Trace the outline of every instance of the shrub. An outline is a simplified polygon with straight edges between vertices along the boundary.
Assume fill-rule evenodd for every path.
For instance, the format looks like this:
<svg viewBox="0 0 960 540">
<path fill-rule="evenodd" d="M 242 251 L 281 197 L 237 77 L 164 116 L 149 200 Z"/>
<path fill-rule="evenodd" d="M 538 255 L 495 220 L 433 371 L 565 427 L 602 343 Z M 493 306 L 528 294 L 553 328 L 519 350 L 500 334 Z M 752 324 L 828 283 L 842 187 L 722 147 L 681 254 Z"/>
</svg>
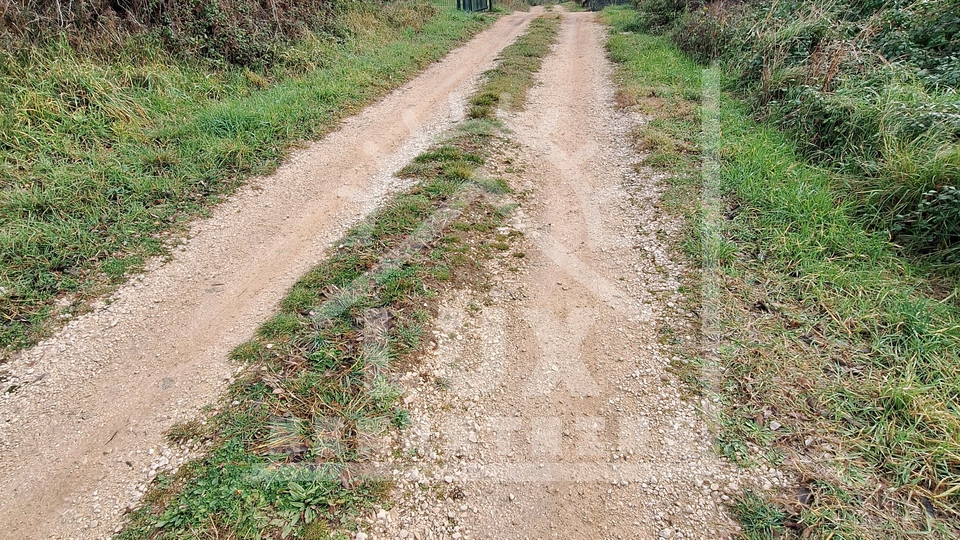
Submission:
<svg viewBox="0 0 960 540">
<path fill-rule="evenodd" d="M 687 0 L 640 0 L 637 5 L 637 31 L 656 33 L 663 33 L 671 29 L 675 23 L 679 20 L 688 9 Z"/>
<path fill-rule="evenodd" d="M 676 20 L 672 38 L 681 50 L 701 63 L 707 63 L 719 57 L 728 46 L 729 38 L 728 30 L 718 17 L 711 15 L 706 7 L 685 13 Z"/>
<path fill-rule="evenodd" d="M 911 0 L 860 0 L 760 2 L 755 3 L 713 2 L 700 7 L 675 0 L 649 0 L 641 2 L 639 18 L 650 32 L 666 32 L 681 49 L 700 62 L 718 61 L 729 78 L 728 83 L 745 97 L 758 117 L 768 119 L 793 137 L 805 158 L 834 171 L 854 204 L 849 207 L 871 227 L 892 233 L 913 253 L 934 257 L 941 262 L 960 263 L 960 251 L 951 247 L 957 236 L 944 216 L 953 216 L 944 189 L 960 187 L 960 16 L 960 0 L 921 1 Z"/>
<path fill-rule="evenodd" d="M 878 17 L 875 48 L 889 60 L 902 62 L 917 67 L 929 85 L 960 88 L 960 0 L 918 1 L 895 0 L 885 9 L 875 9 Z"/>
<path fill-rule="evenodd" d="M 160 36 L 167 49 L 182 54 L 202 57 L 217 62 L 259 67 L 272 63 L 281 49 L 305 35 L 309 29 L 319 29 L 330 20 L 330 15 L 335 6 L 331 0 L 92 0 L 81 2 L 10 0 L 0 14 L 0 45 L 9 50 L 14 50 L 23 44 L 47 41 L 65 35 L 76 48 L 108 50 L 124 36 L 133 33 L 154 32 Z"/>
</svg>

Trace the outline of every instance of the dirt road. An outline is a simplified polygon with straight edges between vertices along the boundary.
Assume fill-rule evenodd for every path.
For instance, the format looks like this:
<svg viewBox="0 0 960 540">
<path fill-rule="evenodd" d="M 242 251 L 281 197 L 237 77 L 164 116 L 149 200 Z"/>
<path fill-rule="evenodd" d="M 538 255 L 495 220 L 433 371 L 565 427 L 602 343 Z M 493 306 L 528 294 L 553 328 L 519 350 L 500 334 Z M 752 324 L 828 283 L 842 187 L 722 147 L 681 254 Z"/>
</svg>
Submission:
<svg viewBox="0 0 960 540">
<path fill-rule="evenodd" d="M 535 13 L 516 13 L 506 17 L 387 98 L 343 123 L 342 129 L 295 155 L 273 176 L 257 180 L 214 210 L 212 216 L 195 224 L 186 243 L 165 263 L 156 262 L 147 272 L 117 292 L 105 306 L 68 324 L 60 333 L 17 358 L 8 367 L 22 386 L 0 399 L 0 537 L 22 539 L 103 538 L 117 527 L 124 509 L 141 495 L 140 487 L 155 468 L 175 465 L 184 457 L 164 448 L 163 433 L 179 419 L 193 418 L 202 406 L 215 402 L 235 368 L 227 359 L 228 351 L 251 336 L 293 282 L 318 260 L 326 246 L 350 224 L 399 187 L 390 174 L 431 143 L 438 133 L 463 116 L 463 100 L 478 75 L 490 66 L 498 52 L 522 32 Z"/>
<path fill-rule="evenodd" d="M 360 526 L 370 538 L 563 538 L 568 539 L 727 538 L 737 530 L 723 507 L 733 493 L 756 481 L 714 456 L 709 430 L 668 369 L 671 357 L 660 336 L 696 340 L 694 317 L 679 301 L 677 276 L 685 269 L 668 250 L 669 237 L 680 234 L 680 221 L 657 210 L 662 187 L 656 174 L 642 167 L 628 140 L 639 121 L 615 110 L 612 71 L 603 49 L 605 30 L 591 13 L 563 13 L 559 42 L 545 61 L 524 112 L 503 117 L 516 144 L 490 172 L 509 179 L 521 204 L 508 228 L 524 233 L 515 246 L 487 264 L 491 285 L 444 293 L 433 339 L 436 348 L 401 378 L 414 426 L 403 432 L 402 451 L 389 459 L 397 485 L 394 508 L 373 513 Z M 99 538 L 108 536 L 156 468 L 175 466 L 188 456 L 164 448 L 162 433 L 180 419 L 193 419 L 202 406 L 215 402 L 234 369 L 225 356 L 257 328 L 295 279 L 316 262 L 330 241 L 402 185 L 390 175 L 463 115 L 463 97 L 499 51 L 522 31 L 535 14 L 511 14 L 397 92 L 344 123 L 344 128 L 296 155 L 274 175 L 240 191 L 192 229 L 190 239 L 173 256 L 118 292 L 104 307 L 69 324 L 64 331 L 17 359 L 10 367 L 27 384 L 0 399 L 0 538 Z"/>
<path fill-rule="evenodd" d="M 604 30 L 591 13 L 564 13 L 558 45 L 545 62 L 524 113 L 505 118 L 520 146 L 503 171 L 523 170 L 507 177 L 523 196 L 512 227 L 522 232 L 521 260 L 509 253 L 489 265 L 493 287 L 447 293 L 434 337 L 439 345 L 422 367 L 402 377 L 416 426 L 408 432 L 401 455 L 415 456 L 396 469 L 398 507 L 368 518 L 372 538 L 561 538 L 565 539 L 728 538 L 737 530 L 723 506 L 748 481 L 711 451 L 711 435 L 692 403 L 681 398 L 681 383 L 667 371 L 671 354 L 661 345 L 659 332 L 668 328 L 679 339 L 696 339 L 693 314 L 680 308 L 677 278 L 683 267 L 670 254 L 665 240 L 679 233 L 679 220 L 656 210 L 662 187 L 653 171 L 635 167 L 641 158 L 630 149 L 630 134 L 638 121 L 615 110 L 611 68 L 603 50 Z"/>
</svg>

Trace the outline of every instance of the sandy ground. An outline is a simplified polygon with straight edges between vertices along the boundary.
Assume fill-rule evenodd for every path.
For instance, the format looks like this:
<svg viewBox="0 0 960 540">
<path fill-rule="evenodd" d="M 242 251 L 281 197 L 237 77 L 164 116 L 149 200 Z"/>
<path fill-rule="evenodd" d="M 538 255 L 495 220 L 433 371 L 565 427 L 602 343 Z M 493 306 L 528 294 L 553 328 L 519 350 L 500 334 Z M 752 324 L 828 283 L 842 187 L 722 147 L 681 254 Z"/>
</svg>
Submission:
<svg viewBox="0 0 960 540">
<path fill-rule="evenodd" d="M 16 539 L 105 538 L 121 523 L 123 510 L 136 502 L 157 468 L 173 468 L 187 456 L 165 447 L 163 433 L 179 420 L 194 418 L 202 406 L 215 402 L 236 367 L 226 359 L 230 350 L 251 336 L 293 282 L 319 259 L 329 242 L 400 186 L 390 174 L 435 140 L 436 135 L 463 116 L 463 101 L 480 73 L 489 68 L 499 51 L 521 33 L 535 13 L 516 13 L 506 17 L 405 86 L 343 123 L 340 130 L 294 155 L 275 175 L 255 180 L 190 228 L 189 238 L 167 262 L 155 261 L 150 269 L 117 292 L 96 311 L 72 321 L 60 333 L 18 356 L 8 366 L 19 389 L 0 394 L 0 537 Z"/>
<path fill-rule="evenodd" d="M 615 110 L 611 68 L 603 48 L 605 30 L 591 13 L 564 13 L 558 43 L 544 64 L 524 112 L 505 119 L 519 146 L 504 156 L 522 173 L 506 176 L 516 188 L 521 205 L 510 227 L 523 233 L 523 241 L 488 266 L 493 286 L 445 293 L 434 336 L 435 348 L 415 370 L 399 375 L 415 425 L 406 434 L 397 454 L 407 457 L 394 464 L 395 506 L 362 518 L 360 524 L 370 538 L 621 539 L 676 538 L 716 540 L 733 536 L 738 529 L 725 508 L 733 494 L 756 482 L 712 452 L 712 436 L 693 402 L 682 397 L 682 384 L 667 371 L 671 353 L 661 345 L 658 330 L 669 326 L 681 339 L 698 340 L 693 314 L 680 307 L 677 277 L 684 268 L 668 251 L 668 238 L 680 235 L 680 220 L 656 210 L 662 187 L 655 173 L 635 166 L 641 158 L 630 149 L 629 134 L 641 118 L 630 118 Z"/>
</svg>

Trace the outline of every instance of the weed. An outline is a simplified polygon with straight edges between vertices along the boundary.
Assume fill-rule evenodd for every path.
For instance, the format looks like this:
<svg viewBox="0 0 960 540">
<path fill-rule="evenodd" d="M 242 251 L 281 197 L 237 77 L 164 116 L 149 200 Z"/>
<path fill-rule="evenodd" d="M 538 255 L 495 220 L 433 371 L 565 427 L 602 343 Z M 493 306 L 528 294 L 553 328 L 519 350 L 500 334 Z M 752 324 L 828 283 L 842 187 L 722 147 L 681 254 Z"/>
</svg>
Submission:
<svg viewBox="0 0 960 540">
<path fill-rule="evenodd" d="M 754 493 L 748 491 L 745 495 L 734 503 L 733 510 L 743 527 L 744 536 L 750 540 L 764 540 L 777 537 L 783 532 L 783 524 L 786 519 L 786 515 L 782 510 L 770 504 Z"/>
</svg>

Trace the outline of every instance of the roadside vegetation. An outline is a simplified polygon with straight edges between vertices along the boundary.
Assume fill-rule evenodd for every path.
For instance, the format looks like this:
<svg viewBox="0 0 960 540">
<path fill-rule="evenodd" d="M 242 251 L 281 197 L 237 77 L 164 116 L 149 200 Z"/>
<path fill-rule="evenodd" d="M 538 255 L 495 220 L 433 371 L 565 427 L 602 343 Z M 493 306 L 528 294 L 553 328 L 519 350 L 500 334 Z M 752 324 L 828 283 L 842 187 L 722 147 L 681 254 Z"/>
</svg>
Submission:
<svg viewBox="0 0 960 540">
<path fill-rule="evenodd" d="M 500 201 L 510 189 L 502 179 L 486 177 L 481 169 L 507 141 L 492 108 L 477 109 L 479 103 L 505 103 L 509 90 L 513 106 L 519 106 L 560 26 L 556 17 L 536 18 L 527 32 L 502 52 L 498 67 L 488 72 L 473 99 L 474 113 L 439 145 L 421 155 L 396 174 L 417 180 L 414 187 L 399 195 L 345 235 L 327 257 L 296 284 L 283 301 L 279 312 L 260 328 L 255 338 L 237 348 L 232 356 L 243 368 L 211 417 L 177 426 L 168 434 L 173 443 L 207 447 L 206 456 L 155 479 L 141 506 L 119 538 L 350 538 L 359 512 L 376 504 L 389 507 L 389 469 L 375 469 L 374 464 L 395 457 L 391 442 L 396 431 L 410 423 L 390 370 L 415 361 L 423 335 L 434 317 L 437 292 L 451 286 L 483 283 L 482 261 L 508 248 L 511 237 L 496 230 L 514 206 Z"/>
<path fill-rule="evenodd" d="M 255 0 L 196 0 L 173 2 L 158 0 L 89 0 L 78 2 L 67 0 L 10 0 L 5 2 L 0 17 L 0 44 L 12 52 L 20 47 L 66 40 L 72 48 L 86 52 L 109 55 L 112 47 L 129 47 L 131 37 L 138 44 L 147 43 L 174 54 L 215 64 L 228 64 L 257 68 L 275 64 L 290 46 L 318 31 L 336 34 L 342 29 L 337 17 L 351 8 L 350 4 L 336 0 L 296 0 L 280 3 L 266 3 Z"/>
<path fill-rule="evenodd" d="M 649 166 L 669 172 L 663 209 L 686 216 L 689 230 L 681 249 L 698 264 L 699 273 L 685 276 L 690 304 L 701 316 L 703 347 L 688 348 L 674 368 L 690 389 L 716 401 L 717 451 L 746 467 L 776 467 L 791 473 L 794 483 L 786 489 L 748 491 L 732 505 L 747 538 L 956 538 L 960 533 L 960 356 L 960 308 L 956 294 L 956 240 L 945 221 L 952 211 L 949 190 L 956 185 L 957 132 L 948 127 L 957 117 L 950 48 L 957 44 L 946 2 L 920 3 L 856 14 L 848 4 L 785 3 L 723 4 L 688 10 L 685 3 L 646 1 L 639 10 L 612 7 L 603 13 L 611 28 L 609 54 L 619 65 L 620 105 L 651 118 L 634 136 Z M 896 36 L 909 51 L 895 57 L 882 47 Z M 937 239 L 917 239 L 923 221 Z M 942 38 L 924 41 L 920 33 L 943 29 Z M 715 34 L 696 33 L 693 25 L 713 25 Z M 873 35 L 865 31 L 864 22 L 877 22 Z M 664 328 L 664 339 L 683 347 Z M 699 62 L 711 60 L 718 66 L 707 70 Z M 839 46 L 849 53 L 830 56 Z"/>
<path fill-rule="evenodd" d="M 237 0 L 229 2 L 12 2 L 4 6 L 0 20 L 0 363 L 14 351 L 38 341 L 60 320 L 87 309 L 88 301 L 104 294 L 152 256 L 164 253 L 188 220 L 202 214 L 251 175 L 270 173 L 294 144 L 322 136 L 344 117 L 395 87 L 493 20 L 488 14 L 469 14 L 416 1 L 335 3 L 292 2 L 261 20 L 251 1 Z M 110 10 L 108 5 L 131 7 L 125 14 Z M 135 11 L 164 7 L 162 14 Z M 74 10 L 57 14 L 56 5 Z"/>
<path fill-rule="evenodd" d="M 724 84 L 744 101 L 751 115 L 779 128 L 795 142 L 798 154 L 814 165 L 830 171 L 836 193 L 849 199 L 851 211 L 871 230 L 889 234 L 901 252 L 924 263 L 955 282 L 960 265 L 960 101 L 960 0 L 942 0 L 711 2 L 676 0 L 643 0 L 633 27 L 637 31 L 667 36 L 683 51 L 701 62 L 715 61 L 726 75 Z"/>
</svg>

